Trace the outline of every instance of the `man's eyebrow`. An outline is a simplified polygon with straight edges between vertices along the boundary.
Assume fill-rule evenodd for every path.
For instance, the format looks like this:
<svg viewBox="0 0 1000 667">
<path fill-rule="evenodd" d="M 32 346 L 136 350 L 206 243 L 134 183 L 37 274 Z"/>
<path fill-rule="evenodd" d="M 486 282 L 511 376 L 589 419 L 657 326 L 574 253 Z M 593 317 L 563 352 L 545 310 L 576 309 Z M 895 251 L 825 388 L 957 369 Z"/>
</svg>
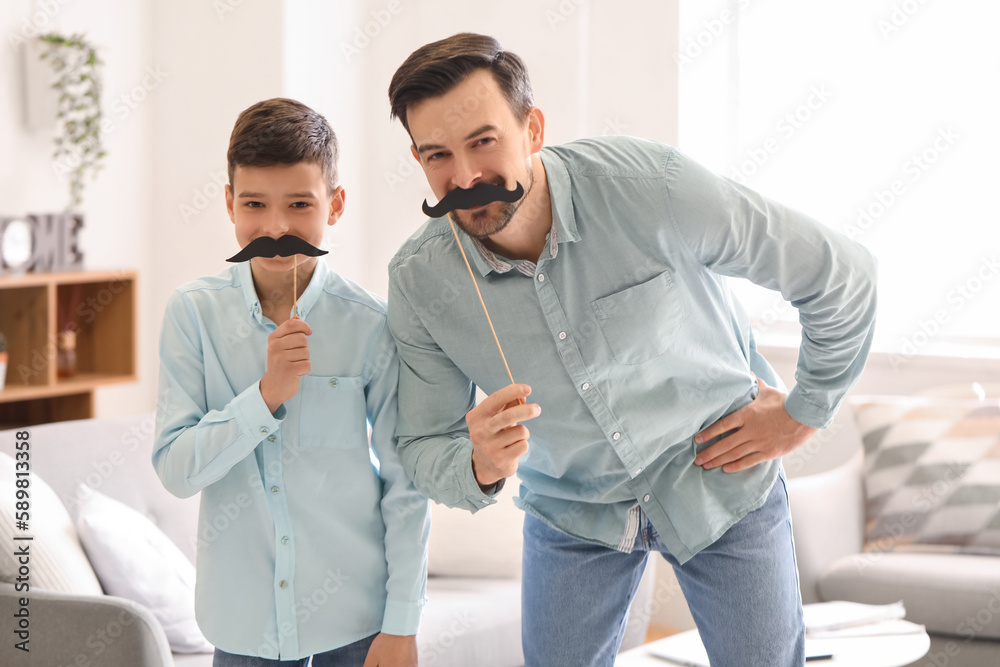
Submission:
<svg viewBox="0 0 1000 667">
<path fill-rule="evenodd" d="M 491 131 L 497 131 L 497 127 L 492 124 L 485 124 L 467 135 L 464 139 L 466 141 L 470 140 L 479 135 Z M 438 150 L 446 147 L 439 144 L 425 144 L 416 148 L 418 155 L 431 150 Z"/>
</svg>

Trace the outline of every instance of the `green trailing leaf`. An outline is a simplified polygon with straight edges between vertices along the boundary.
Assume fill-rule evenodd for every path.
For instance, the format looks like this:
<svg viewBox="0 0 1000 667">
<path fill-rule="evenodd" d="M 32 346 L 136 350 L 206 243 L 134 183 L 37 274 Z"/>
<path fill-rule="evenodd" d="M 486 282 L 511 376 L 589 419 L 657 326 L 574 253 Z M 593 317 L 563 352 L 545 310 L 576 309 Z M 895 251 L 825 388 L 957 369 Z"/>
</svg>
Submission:
<svg viewBox="0 0 1000 667">
<path fill-rule="evenodd" d="M 37 38 L 48 46 L 39 57 L 49 63 L 55 79 L 52 85 L 58 92 L 57 119 L 60 123 L 54 159 L 63 160 L 68 179 L 70 201 L 67 210 L 76 209 L 82 202 L 85 179 L 92 179 L 99 170 L 106 153 L 103 149 L 100 96 L 103 63 L 100 59 L 97 51 L 87 40 L 83 33 L 66 36 L 50 32 Z"/>
</svg>

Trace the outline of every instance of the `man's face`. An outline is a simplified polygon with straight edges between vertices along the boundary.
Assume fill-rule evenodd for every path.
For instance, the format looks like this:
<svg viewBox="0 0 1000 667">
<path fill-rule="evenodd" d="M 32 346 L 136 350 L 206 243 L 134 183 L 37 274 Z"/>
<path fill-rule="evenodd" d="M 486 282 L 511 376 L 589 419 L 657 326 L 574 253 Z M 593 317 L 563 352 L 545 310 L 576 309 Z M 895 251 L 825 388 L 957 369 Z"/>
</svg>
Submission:
<svg viewBox="0 0 1000 667">
<path fill-rule="evenodd" d="M 227 209 L 234 224 L 238 243 L 242 248 L 257 237 L 266 236 L 277 239 L 286 234 L 297 236 L 317 247 L 322 244 L 325 228 L 338 220 L 344 209 L 344 190 L 339 186 L 333 194 L 329 193 L 319 164 L 302 162 L 290 165 L 276 165 L 264 167 L 237 166 L 234 171 L 233 188 L 226 186 Z M 287 257 L 256 257 L 251 260 L 254 269 L 274 272 L 288 272 L 294 265 L 316 261 L 304 254 Z"/>
<path fill-rule="evenodd" d="M 515 117 L 492 74 L 486 70 L 478 70 L 446 94 L 411 105 L 407 110 L 407 118 L 414 145 L 412 151 L 420 163 L 433 192 L 439 200 L 448 192 L 458 187 L 467 189 L 480 182 L 488 182 L 513 190 L 519 181 L 525 188 L 525 196 L 513 203 L 497 202 L 476 208 L 455 210 L 448 216 L 470 236 L 482 238 L 497 233 L 505 227 L 530 191 L 533 180 L 531 168 L 532 143 L 527 120 Z"/>
</svg>

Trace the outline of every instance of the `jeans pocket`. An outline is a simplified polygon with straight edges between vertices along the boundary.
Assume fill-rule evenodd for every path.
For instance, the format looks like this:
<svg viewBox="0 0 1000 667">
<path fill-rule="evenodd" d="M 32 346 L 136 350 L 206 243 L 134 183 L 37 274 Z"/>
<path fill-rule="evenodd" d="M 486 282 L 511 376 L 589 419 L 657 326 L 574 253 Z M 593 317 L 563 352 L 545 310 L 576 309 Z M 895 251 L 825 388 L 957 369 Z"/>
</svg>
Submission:
<svg viewBox="0 0 1000 667">
<path fill-rule="evenodd" d="M 688 311 L 686 302 L 675 287 L 672 272 L 666 271 L 649 280 L 596 300 L 591 304 L 602 332 L 616 360 L 620 363 L 628 365 L 639 364 L 662 355 L 669 349 Z"/>
<path fill-rule="evenodd" d="M 360 376 L 325 376 L 307 375 L 300 378 L 298 392 L 300 397 L 299 430 L 300 447 L 309 448 L 325 448 L 346 449 L 368 447 L 368 433 L 364 385 Z"/>
</svg>

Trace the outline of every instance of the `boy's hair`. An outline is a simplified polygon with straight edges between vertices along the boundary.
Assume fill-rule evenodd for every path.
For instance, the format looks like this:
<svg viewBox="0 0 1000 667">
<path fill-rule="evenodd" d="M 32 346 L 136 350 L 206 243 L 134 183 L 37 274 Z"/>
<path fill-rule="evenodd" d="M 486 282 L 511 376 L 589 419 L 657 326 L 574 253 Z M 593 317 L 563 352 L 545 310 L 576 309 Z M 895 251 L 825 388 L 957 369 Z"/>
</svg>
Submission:
<svg viewBox="0 0 1000 667">
<path fill-rule="evenodd" d="M 414 51 L 396 71 L 391 81 L 388 92 L 391 106 L 390 118 L 399 118 L 408 133 L 407 107 L 426 99 L 444 95 L 478 69 L 488 69 L 498 84 L 515 116 L 522 120 L 533 105 L 532 88 L 525 64 L 516 54 L 503 50 L 499 42 L 493 37 L 471 33 L 459 33 L 445 39 L 425 45 Z"/>
<path fill-rule="evenodd" d="M 295 100 L 284 98 L 272 98 L 252 105 L 239 115 L 231 135 L 227 156 L 229 184 L 232 188 L 235 166 L 264 167 L 280 164 L 290 165 L 304 162 L 320 165 L 330 194 L 336 189 L 338 181 L 337 164 L 339 150 L 336 136 L 324 117 L 307 106 Z"/>
</svg>

